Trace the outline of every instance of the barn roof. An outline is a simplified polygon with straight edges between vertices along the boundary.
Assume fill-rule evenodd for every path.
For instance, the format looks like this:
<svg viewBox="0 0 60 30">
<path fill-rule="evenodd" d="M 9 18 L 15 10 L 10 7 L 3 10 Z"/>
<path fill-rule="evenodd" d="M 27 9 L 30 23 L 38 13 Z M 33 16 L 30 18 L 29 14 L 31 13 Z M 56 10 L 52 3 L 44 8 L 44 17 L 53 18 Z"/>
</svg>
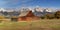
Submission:
<svg viewBox="0 0 60 30">
<path fill-rule="evenodd" d="M 30 12 L 28 11 L 24 11 L 20 13 L 19 17 L 25 16 Z"/>
</svg>

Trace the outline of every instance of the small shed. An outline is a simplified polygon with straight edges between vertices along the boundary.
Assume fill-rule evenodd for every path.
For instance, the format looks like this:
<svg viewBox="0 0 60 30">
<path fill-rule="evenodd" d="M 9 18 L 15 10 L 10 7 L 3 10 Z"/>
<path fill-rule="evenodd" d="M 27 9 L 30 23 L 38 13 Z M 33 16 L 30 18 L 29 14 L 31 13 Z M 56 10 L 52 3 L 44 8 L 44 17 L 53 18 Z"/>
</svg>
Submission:
<svg viewBox="0 0 60 30">
<path fill-rule="evenodd" d="M 12 18 L 11 16 L 11 21 L 16 22 L 18 21 L 18 17 L 14 16 Z"/>
<path fill-rule="evenodd" d="M 22 12 L 21 13 L 19 16 L 18 21 L 29 21 L 38 19 L 38 17 L 33 14 L 31 10 L 30 11 Z"/>
</svg>

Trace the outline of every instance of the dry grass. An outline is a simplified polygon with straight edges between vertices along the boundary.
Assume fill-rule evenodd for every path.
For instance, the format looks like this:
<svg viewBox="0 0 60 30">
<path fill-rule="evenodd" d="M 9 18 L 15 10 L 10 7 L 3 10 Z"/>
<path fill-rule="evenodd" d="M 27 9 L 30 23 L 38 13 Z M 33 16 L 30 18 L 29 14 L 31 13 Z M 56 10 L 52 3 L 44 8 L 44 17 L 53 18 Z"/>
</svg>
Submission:
<svg viewBox="0 0 60 30">
<path fill-rule="evenodd" d="M 0 30 L 60 30 L 60 18 L 59 20 L 55 19 L 50 19 L 52 20 L 46 19 L 41 20 L 43 19 L 41 19 L 38 21 L 26 22 L 12 22 L 0 23 Z"/>
</svg>

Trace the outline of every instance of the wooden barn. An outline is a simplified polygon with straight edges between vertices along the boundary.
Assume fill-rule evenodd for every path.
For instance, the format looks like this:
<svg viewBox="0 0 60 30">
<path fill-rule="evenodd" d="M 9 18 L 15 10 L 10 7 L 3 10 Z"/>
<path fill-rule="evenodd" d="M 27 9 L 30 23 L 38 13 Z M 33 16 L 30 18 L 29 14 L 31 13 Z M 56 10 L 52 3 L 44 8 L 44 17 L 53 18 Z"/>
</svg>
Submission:
<svg viewBox="0 0 60 30">
<path fill-rule="evenodd" d="M 31 9 L 30 11 L 22 12 L 21 13 L 19 16 L 18 21 L 27 21 L 36 20 L 40 17 L 35 16 L 32 12 Z"/>
</svg>

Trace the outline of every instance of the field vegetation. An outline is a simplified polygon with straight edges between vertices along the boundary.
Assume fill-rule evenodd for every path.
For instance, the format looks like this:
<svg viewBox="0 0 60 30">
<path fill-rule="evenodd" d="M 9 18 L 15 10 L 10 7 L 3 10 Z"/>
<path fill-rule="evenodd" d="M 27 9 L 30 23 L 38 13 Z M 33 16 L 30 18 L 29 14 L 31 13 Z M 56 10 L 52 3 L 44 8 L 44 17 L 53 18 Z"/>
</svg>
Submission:
<svg viewBox="0 0 60 30">
<path fill-rule="evenodd" d="M 60 19 L 50 19 L 52 20 L 46 19 L 41 19 L 37 21 L 31 21 L 27 22 L 27 21 L 15 22 L 5 22 L 3 23 L 4 22 L 0 23 L 0 30 L 60 30 Z"/>
</svg>

